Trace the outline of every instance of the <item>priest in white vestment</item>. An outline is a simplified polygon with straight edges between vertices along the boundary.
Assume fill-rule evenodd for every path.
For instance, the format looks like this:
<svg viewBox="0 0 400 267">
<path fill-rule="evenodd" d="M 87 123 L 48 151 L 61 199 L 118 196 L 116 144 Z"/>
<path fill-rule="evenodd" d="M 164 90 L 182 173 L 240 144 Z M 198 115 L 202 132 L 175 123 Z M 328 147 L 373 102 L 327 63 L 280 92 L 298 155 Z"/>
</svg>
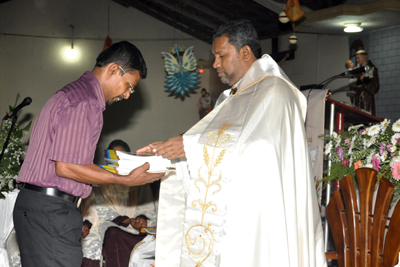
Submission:
<svg viewBox="0 0 400 267">
<path fill-rule="evenodd" d="M 314 182 L 312 176 L 304 124 L 307 106 L 306 99 L 292 83 L 270 56 L 266 55 L 262 57 L 259 41 L 253 26 L 246 19 L 223 24 L 214 33 L 213 43 L 214 65 L 222 82 L 234 87 L 231 94 L 229 89 L 221 95 L 217 107 L 182 136 L 173 137 L 164 142 L 156 142 L 136 151 L 140 153 L 151 152 L 176 161 L 176 173 L 165 176 L 161 184 L 159 207 L 156 252 L 156 266 L 181 267 L 217 266 L 292 267 L 326 267 L 322 229 Z"/>
</svg>

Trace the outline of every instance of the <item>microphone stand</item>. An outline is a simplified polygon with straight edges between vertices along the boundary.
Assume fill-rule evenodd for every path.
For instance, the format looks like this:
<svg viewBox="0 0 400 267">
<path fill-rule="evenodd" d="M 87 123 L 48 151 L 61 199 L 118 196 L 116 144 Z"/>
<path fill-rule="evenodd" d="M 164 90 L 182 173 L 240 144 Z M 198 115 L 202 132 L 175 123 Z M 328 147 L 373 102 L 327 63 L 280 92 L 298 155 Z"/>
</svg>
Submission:
<svg viewBox="0 0 400 267">
<path fill-rule="evenodd" d="M 347 78 L 349 79 L 355 76 L 351 75 L 337 75 L 335 76 L 334 76 L 326 80 L 324 85 L 322 89 L 325 89 L 329 83 L 333 81 L 334 80 L 341 78 Z"/>
<path fill-rule="evenodd" d="M 310 90 L 307 96 L 307 103 L 312 90 L 316 89 L 321 90 L 321 89 L 325 89 L 328 85 L 330 83 L 334 80 L 341 78 L 348 78 L 348 79 L 353 77 L 353 75 L 349 74 L 345 75 L 339 74 L 340 75 L 336 75 L 329 78 L 317 85 L 310 89 Z M 324 85 L 323 86 L 322 88 L 316 88 L 320 86 L 320 85 Z"/>
<path fill-rule="evenodd" d="M 1 163 L 3 156 L 5 152 L 5 150 L 8 145 L 9 140 L 11 136 L 11 134 L 15 125 L 17 118 L 18 117 L 16 113 L 13 117 L 12 123 L 7 136 L 5 141 L 3 147 L 2 151 L 0 155 L 0 163 Z"/>
</svg>

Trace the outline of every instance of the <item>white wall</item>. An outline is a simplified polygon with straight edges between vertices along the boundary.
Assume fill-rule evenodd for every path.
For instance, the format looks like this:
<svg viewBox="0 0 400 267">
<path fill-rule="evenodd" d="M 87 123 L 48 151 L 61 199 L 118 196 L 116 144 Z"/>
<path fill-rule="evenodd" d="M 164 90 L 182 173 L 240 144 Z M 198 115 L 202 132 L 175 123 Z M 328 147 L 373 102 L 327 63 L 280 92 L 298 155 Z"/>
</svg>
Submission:
<svg viewBox="0 0 400 267">
<path fill-rule="evenodd" d="M 66 0 L 62 1 L 42 0 L 13 0 L 0 5 L 0 113 L 5 114 L 9 105 L 14 103 L 16 94 L 20 93 L 22 98 L 29 96 L 33 99 L 32 104 L 24 108 L 20 113 L 20 120 L 28 119 L 35 120 L 48 98 L 66 84 L 77 79 L 85 71 L 92 69 L 97 55 L 102 49 L 107 31 L 107 10 L 110 3 L 110 35 L 113 41 L 128 40 L 135 44 L 142 52 L 148 67 L 148 78 L 140 81 L 135 94 L 128 100 L 117 103 L 107 108 L 104 114 L 104 126 L 99 145 L 97 158 L 112 139 L 119 138 L 127 141 L 133 150 L 153 141 L 160 140 L 182 133 L 198 121 L 198 114 L 196 104 L 199 94 L 192 95 L 183 101 L 169 97 L 164 88 L 165 74 L 161 51 L 168 51 L 173 44 L 182 42 L 186 47 L 194 45 L 196 58 L 206 60 L 213 59 L 210 45 L 185 34 L 133 8 L 125 8 L 111 1 L 103 0 Z M 338 36 L 303 34 L 299 33 L 295 59 L 284 63 L 280 66 L 297 86 L 319 83 L 329 77 L 344 71 L 344 64 L 348 56 L 348 36 Z M 214 100 L 228 86 L 222 85 L 213 68 L 205 68 L 199 87 L 209 89 Z M 70 46 L 70 24 L 74 24 L 75 48 L 81 50 L 81 60 L 76 63 L 65 62 L 60 55 L 61 48 Z M 336 91 L 346 86 L 347 80 L 331 82 L 330 88 Z M 288 35 L 280 37 L 280 51 L 288 49 Z M 271 53 L 271 40 L 263 40 L 262 45 L 264 53 Z M 333 98 L 348 101 L 344 94 L 335 92 Z"/>
<path fill-rule="evenodd" d="M 182 133 L 198 121 L 198 113 L 196 105 L 199 94 L 192 95 L 183 101 L 169 97 L 164 88 L 165 75 L 164 64 L 161 51 L 167 51 L 175 43 L 182 43 L 187 47 L 194 45 L 196 59 L 209 60 L 211 46 L 179 31 L 133 8 L 125 8 L 111 1 L 103 0 L 65 0 L 61 1 L 43 0 L 14 0 L 0 5 L 0 113 L 4 114 L 8 109 L 8 105 L 13 104 L 17 93 L 21 93 L 21 100 L 29 95 L 33 100 L 32 104 L 24 108 L 19 115 L 21 121 L 27 116 L 34 121 L 48 98 L 66 84 L 79 78 L 84 72 L 93 68 L 97 55 L 101 52 L 107 32 L 107 10 L 110 3 L 110 36 L 114 41 L 127 40 L 135 44 L 141 51 L 147 63 L 148 75 L 146 79 L 140 81 L 135 92 L 130 99 L 111 105 L 104 113 L 104 126 L 97 155 L 101 155 L 101 149 L 105 148 L 112 139 L 119 138 L 125 140 L 133 150 L 156 140 L 162 140 Z M 60 52 L 63 47 L 70 46 L 70 24 L 74 24 L 75 48 L 81 50 L 81 60 L 75 63 L 67 63 L 61 57 Z M 210 70 L 206 70 L 202 75 L 200 87 L 208 87 Z M 37 37 L 19 36 L 28 35 Z"/>
<path fill-rule="evenodd" d="M 349 56 L 348 35 L 324 35 L 297 33 L 298 40 L 295 52 L 295 59 L 283 62 L 280 66 L 295 85 L 299 88 L 303 85 L 318 84 L 331 77 L 346 71 L 344 65 Z M 339 79 L 330 83 L 327 88 L 331 89 L 333 93 L 332 98 L 341 101 L 351 103 L 345 92 L 348 88 L 348 79 Z M 279 52 L 289 50 L 289 35 L 284 35 L 279 37 Z M 272 50 L 271 40 L 262 40 L 262 52 L 270 54 Z"/>
<path fill-rule="evenodd" d="M 298 40 L 295 53 L 295 59 L 283 62 L 280 66 L 294 84 L 299 88 L 303 85 L 318 84 L 331 77 L 346 71 L 344 64 L 348 59 L 349 51 L 347 35 L 327 35 L 307 34 L 297 33 Z M 348 79 L 339 79 L 331 82 L 327 88 L 332 89 L 332 98 L 339 101 L 350 103 L 350 99 L 345 95 L 348 90 Z M 216 88 L 214 92 L 220 92 L 227 87 L 222 85 L 218 77 L 212 72 L 210 76 L 210 88 Z M 278 44 L 279 52 L 289 50 L 289 35 L 284 35 L 279 37 Z M 262 54 L 272 54 L 272 44 L 271 39 L 261 40 Z"/>
</svg>

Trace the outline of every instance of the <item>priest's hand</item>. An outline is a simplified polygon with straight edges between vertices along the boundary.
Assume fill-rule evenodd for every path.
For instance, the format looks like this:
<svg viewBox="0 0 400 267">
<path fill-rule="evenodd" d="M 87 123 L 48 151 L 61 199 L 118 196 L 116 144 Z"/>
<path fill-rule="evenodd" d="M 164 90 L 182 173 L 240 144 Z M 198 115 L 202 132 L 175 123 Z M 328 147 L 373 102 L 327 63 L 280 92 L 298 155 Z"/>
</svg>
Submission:
<svg viewBox="0 0 400 267">
<path fill-rule="evenodd" d="M 154 142 L 144 147 L 137 150 L 136 153 L 136 154 L 141 155 L 155 155 L 154 148 L 155 145 L 158 145 L 164 143 L 164 141 L 156 141 L 158 142 Z"/>
<path fill-rule="evenodd" d="M 143 185 L 148 183 L 152 183 L 162 178 L 165 174 L 165 172 L 159 173 L 151 173 L 147 172 L 150 167 L 150 164 L 146 162 L 146 163 L 139 167 L 131 171 L 128 176 L 126 176 L 124 184 L 127 186 L 136 186 Z"/>
<path fill-rule="evenodd" d="M 180 134 L 180 136 L 173 137 L 163 142 L 162 141 L 152 143 L 145 147 L 138 150 L 137 149 L 137 154 L 149 153 L 153 153 L 158 156 L 162 156 L 163 158 L 167 158 L 170 160 L 176 159 L 178 158 L 185 157 L 185 154 L 183 142 L 183 138 Z"/>
</svg>

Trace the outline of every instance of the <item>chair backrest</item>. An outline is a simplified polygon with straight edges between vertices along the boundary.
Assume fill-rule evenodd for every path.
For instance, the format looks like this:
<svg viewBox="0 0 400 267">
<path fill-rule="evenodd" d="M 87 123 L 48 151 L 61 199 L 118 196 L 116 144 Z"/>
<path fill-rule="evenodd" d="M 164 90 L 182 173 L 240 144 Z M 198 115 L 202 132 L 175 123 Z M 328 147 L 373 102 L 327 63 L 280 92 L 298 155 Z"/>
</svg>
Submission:
<svg viewBox="0 0 400 267">
<path fill-rule="evenodd" d="M 400 250 L 400 205 L 396 205 L 391 219 L 387 216 L 394 189 L 394 185 L 388 180 L 384 178 L 380 180 L 379 187 L 376 197 L 374 212 L 372 211 L 374 191 L 375 185 L 377 181 L 377 172 L 369 168 L 361 168 L 356 171 L 356 176 L 359 194 L 359 206 L 358 208 L 356 191 L 352 177 L 349 175 L 343 178 L 340 182 L 340 191 L 335 191 L 326 210 L 327 217 L 334 241 L 339 267 L 387 267 L 396 265 L 398 262 L 398 254 Z M 385 240 L 385 231 L 388 220 L 390 222 L 386 234 Z"/>
</svg>

